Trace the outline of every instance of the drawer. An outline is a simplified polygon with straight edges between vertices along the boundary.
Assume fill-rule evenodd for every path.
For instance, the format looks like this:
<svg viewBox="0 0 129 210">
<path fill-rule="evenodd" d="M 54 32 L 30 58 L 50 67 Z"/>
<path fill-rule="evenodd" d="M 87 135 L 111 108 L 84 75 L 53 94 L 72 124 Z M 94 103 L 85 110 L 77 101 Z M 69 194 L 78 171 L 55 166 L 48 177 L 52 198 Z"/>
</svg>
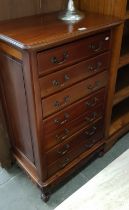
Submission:
<svg viewBox="0 0 129 210">
<path fill-rule="evenodd" d="M 98 119 L 102 119 L 103 117 L 103 106 L 102 106 L 97 107 L 97 108 L 87 112 L 77 118 L 71 122 L 61 128 L 54 131 L 55 132 L 49 132 L 51 131 L 49 127 L 45 130 L 44 131 L 44 137 L 45 135 L 44 144 L 45 144 L 44 146 L 46 150 L 54 146 L 63 142 L 72 135 L 76 132 L 85 127 L 89 125 Z"/>
<path fill-rule="evenodd" d="M 108 68 L 109 66 L 110 57 L 110 53 L 108 52 L 91 59 L 79 63 L 75 65 L 73 65 L 60 71 L 56 72 L 44 77 L 40 78 L 39 80 L 41 92 L 41 97 L 45 97 L 71 85 L 79 81 L 87 78 Z"/>
<path fill-rule="evenodd" d="M 53 117 L 49 117 L 44 120 L 43 119 L 44 129 L 45 130 L 50 133 L 50 132 L 54 132 L 53 131 L 67 125 L 67 123 L 69 123 L 73 120 L 77 118 L 89 110 L 94 109 L 100 104 L 104 104 L 103 105 L 104 108 L 105 100 L 105 89 L 100 89 L 102 90 L 98 91 L 94 94 L 92 94 L 92 96 L 86 98 L 72 105 L 68 108 L 66 108 L 62 111 L 54 115 L 51 116 Z"/>
<path fill-rule="evenodd" d="M 49 177 L 54 174 L 58 171 L 62 169 L 66 166 L 72 161 L 80 155 L 85 152 L 89 150 L 96 144 L 99 142 L 101 143 L 102 142 L 103 134 L 103 123 L 101 120 L 90 127 L 85 129 L 75 136 L 66 142 L 64 144 L 54 148 L 54 149 L 48 152 L 46 156 L 47 157 L 48 167 L 48 175 Z"/>
<path fill-rule="evenodd" d="M 37 54 L 38 68 L 39 74 L 47 74 L 51 72 L 52 71 L 57 70 L 66 66 L 87 58 L 91 57 L 98 54 L 110 49 L 110 45 L 111 37 L 110 31 L 106 31 L 106 32 L 98 34 L 97 35 L 82 39 L 71 43 L 65 44 L 61 46 L 53 48 L 54 49 L 45 50 Z"/>
<path fill-rule="evenodd" d="M 101 88 L 106 86 L 108 79 L 108 72 L 106 71 L 103 72 L 93 77 L 83 81 L 75 85 L 49 97 L 42 100 L 43 115 L 43 119 L 44 118 L 52 114 L 53 113 L 58 111 L 62 109 L 76 101 L 87 96 L 87 95 L 92 93 L 100 89 Z"/>
</svg>

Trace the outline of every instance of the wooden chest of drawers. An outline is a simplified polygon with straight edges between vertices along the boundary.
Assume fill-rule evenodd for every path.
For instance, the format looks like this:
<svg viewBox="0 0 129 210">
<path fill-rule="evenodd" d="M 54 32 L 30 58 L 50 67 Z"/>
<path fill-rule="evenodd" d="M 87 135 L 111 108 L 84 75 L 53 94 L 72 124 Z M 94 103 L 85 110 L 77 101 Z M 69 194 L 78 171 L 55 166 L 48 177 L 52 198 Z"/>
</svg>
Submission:
<svg viewBox="0 0 129 210">
<path fill-rule="evenodd" d="M 0 37 L 1 41 L 0 65 L 1 79 L 1 92 L 11 140 L 13 153 L 15 157 L 21 166 L 41 188 L 43 192 L 44 199 L 47 200 L 49 190 L 90 159 L 94 155 L 103 151 L 104 147 L 105 119 L 105 111 L 110 65 L 113 28 L 121 22 L 114 18 L 102 16 L 94 14 L 87 14 L 86 19 L 72 25 L 72 31 L 69 30 L 70 25 L 62 22 L 57 19 L 57 14 L 50 15 L 29 17 L 8 22 L 0 23 L 1 33 Z M 51 27 L 57 28 L 55 34 L 51 35 Z M 85 30 L 83 31 L 79 30 L 82 26 Z"/>
</svg>

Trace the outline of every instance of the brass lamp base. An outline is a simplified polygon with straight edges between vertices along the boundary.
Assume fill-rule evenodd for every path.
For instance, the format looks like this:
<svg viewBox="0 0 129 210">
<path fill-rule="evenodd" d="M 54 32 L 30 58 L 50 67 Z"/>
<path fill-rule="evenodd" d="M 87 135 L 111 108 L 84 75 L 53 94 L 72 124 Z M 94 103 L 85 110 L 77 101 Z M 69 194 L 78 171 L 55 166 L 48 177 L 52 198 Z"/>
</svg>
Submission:
<svg viewBox="0 0 129 210">
<path fill-rule="evenodd" d="M 60 19 L 64 21 L 73 22 L 74 21 L 78 21 L 84 18 L 84 14 L 82 12 L 78 11 L 71 12 L 69 11 L 65 11 L 61 13 L 60 12 L 59 19 Z"/>
<path fill-rule="evenodd" d="M 71 22 L 75 22 L 80 20 L 84 18 L 84 16 L 85 16 L 83 12 L 80 11 L 75 8 L 74 2 L 73 0 L 69 0 L 68 3 L 67 9 L 66 10 L 61 12 L 59 15 L 59 19 L 63 20 L 64 21 Z"/>
</svg>

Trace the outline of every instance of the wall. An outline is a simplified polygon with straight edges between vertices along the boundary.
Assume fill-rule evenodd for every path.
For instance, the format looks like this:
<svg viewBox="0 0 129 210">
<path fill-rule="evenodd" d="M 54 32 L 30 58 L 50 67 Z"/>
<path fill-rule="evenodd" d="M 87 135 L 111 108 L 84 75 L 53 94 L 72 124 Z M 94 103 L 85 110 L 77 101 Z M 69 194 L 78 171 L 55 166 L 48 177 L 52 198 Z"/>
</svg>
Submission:
<svg viewBox="0 0 129 210">
<path fill-rule="evenodd" d="M 63 9 L 66 3 L 66 0 L 0 0 L 0 20 L 10 19 L 19 17 L 31 15 L 41 13 L 55 11 Z"/>
<path fill-rule="evenodd" d="M 83 8 L 81 9 L 91 11 L 107 15 L 111 15 L 121 18 L 123 18 L 125 13 L 126 8 L 125 7 L 127 0 L 80 0 L 80 8 Z"/>
</svg>

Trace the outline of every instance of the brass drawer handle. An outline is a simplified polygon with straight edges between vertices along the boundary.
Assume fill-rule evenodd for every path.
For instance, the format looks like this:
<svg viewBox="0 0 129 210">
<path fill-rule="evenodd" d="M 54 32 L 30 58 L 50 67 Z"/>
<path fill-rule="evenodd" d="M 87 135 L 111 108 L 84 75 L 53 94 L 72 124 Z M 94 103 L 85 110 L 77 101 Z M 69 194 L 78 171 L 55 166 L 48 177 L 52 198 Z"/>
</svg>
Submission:
<svg viewBox="0 0 129 210">
<path fill-rule="evenodd" d="M 97 44 L 93 44 L 89 45 L 89 47 L 92 51 L 93 49 L 93 52 L 100 52 L 98 51 L 102 50 L 103 46 L 103 41 L 100 41 L 102 42 L 98 42 L 100 43 L 96 45 Z"/>
<path fill-rule="evenodd" d="M 68 52 L 66 50 L 63 54 L 63 55 L 62 59 L 58 60 L 59 59 L 55 56 L 51 57 L 50 61 L 51 59 L 51 63 L 60 65 L 64 63 L 67 59 L 69 56 Z"/>
<path fill-rule="evenodd" d="M 92 128 L 85 132 L 85 133 L 87 137 L 91 137 L 92 136 L 96 133 L 97 129 L 94 125 Z"/>
<path fill-rule="evenodd" d="M 66 74 L 65 73 L 64 78 L 65 82 L 70 80 L 70 76 Z"/>
<path fill-rule="evenodd" d="M 88 150 L 89 149 L 95 144 L 93 143 L 89 144 L 85 144 L 85 146 Z"/>
<path fill-rule="evenodd" d="M 95 72 L 99 71 L 102 66 L 102 62 L 98 62 L 96 65 L 92 64 L 89 65 L 88 68 L 89 71 Z"/>
<path fill-rule="evenodd" d="M 63 103 L 59 102 L 60 101 L 55 101 L 54 103 L 54 107 L 57 108 L 59 108 L 65 105 L 70 102 L 70 96 L 65 96 L 64 99 Z"/>
<path fill-rule="evenodd" d="M 69 134 L 69 130 L 65 128 L 64 131 L 63 136 L 61 135 L 56 134 L 58 135 L 56 135 L 56 139 L 59 141 L 62 141 L 67 138 Z"/>
<path fill-rule="evenodd" d="M 85 117 L 85 121 L 89 123 L 95 120 L 96 119 L 98 114 L 95 112 L 91 114 L 93 115 L 89 117 Z"/>
<path fill-rule="evenodd" d="M 59 167 L 62 168 L 63 168 L 69 163 L 70 159 L 69 158 L 65 158 L 64 162 L 62 163 L 64 164 L 60 163 Z"/>
<path fill-rule="evenodd" d="M 96 141 L 94 138 L 91 143 L 92 144 L 85 144 L 85 147 L 89 149 L 93 146 L 95 145 Z"/>
<path fill-rule="evenodd" d="M 88 89 L 92 91 L 98 89 L 100 84 L 100 81 L 96 81 L 94 85 L 89 84 L 87 87 Z"/>
<path fill-rule="evenodd" d="M 59 87 L 60 85 L 60 81 L 56 80 L 54 80 L 52 81 L 53 87 Z"/>
<path fill-rule="evenodd" d="M 70 146 L 71 145 L 67 144 L 65 145 L 63 150 L 58 150 L 58 154 L 61 155 L 65 155 L 69 150 Z"/>
<path fill-rule="evenodd" d="M 86 102 L 84 103 L 89 107 L 94 107 L 97 103 L 99 100 L 97 97 L 93 97 L 95 98 L 89 100 Z"/>
<path fill-rule="evenodd" d="M 64 83 L 62 83 L 58 80 L 56 80 L 56 79 L 52 81 L 52 84 L 54 88 L 59 88 L 64 86 L 66 81 L 67 83 L 70 79 L 70 75 L 69 77 L 66 73 L 64 76 Z"/>
<path fill-rule="evenodd" d="M 70 100 L 70 96 L 65 96 L 64 98 L 64 102 L 66 105 L 69 101 Z"/>
<path fill-rule="evenodd" d="M 54 119 L 54 123 L 56 124 L 63 125 L 68 122 L 69 117 L 70 117 L 68 113 L 65 113 L 64 115 L 64 119 L 65 120 L 61 121 L 58 119 Z"/>
<path fill-rule="evenodd" d="M 61 105 L 59 101 L 55 101 L 54 103 L 54 107 L 57 108 L 59 108 Z"/>
</svg>

